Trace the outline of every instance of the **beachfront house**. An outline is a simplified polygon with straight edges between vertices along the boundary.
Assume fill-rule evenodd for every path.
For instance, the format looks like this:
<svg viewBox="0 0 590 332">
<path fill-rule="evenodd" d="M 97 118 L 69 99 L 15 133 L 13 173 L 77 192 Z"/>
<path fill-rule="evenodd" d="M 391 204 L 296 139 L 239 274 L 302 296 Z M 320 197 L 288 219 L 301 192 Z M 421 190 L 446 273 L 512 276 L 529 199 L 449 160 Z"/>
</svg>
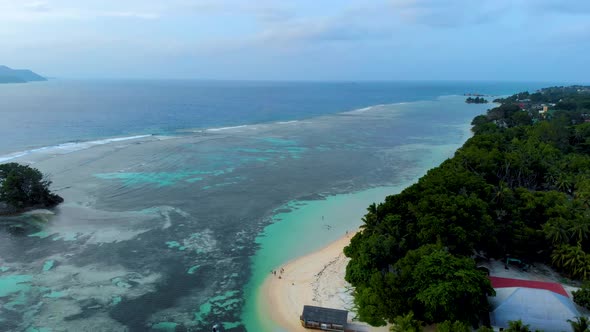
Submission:
<svg viewBox="0 0 590 332">
<path fill-rule="evenodd" d="M 304 305 L 303 312 L 300 318 L 301 323 L 303 327 L 328 331 L 344 331 L 347 321 L 348 311 L 307 305 Z"/>
</svg>

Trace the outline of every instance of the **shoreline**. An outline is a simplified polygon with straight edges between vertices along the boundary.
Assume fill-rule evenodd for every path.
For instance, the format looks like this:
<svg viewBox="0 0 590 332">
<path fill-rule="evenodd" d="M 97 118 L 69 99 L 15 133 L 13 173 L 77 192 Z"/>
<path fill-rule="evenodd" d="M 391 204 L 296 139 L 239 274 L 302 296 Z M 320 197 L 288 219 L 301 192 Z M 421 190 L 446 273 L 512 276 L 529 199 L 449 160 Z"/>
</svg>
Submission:
<svg viewBox="0 0 590 332">
<path fill-rule="evenodd" d="M 66 154 L 45 153 L 27 156 L 24 160 L 39 161 L 38 167 L 52 175 L 57 185 L 61 184 L 59 194 L 68 194 L 73 205 L 60 207 L 60 222 L 48 223 L 43 236 L 57 234 L 48 240 L 79 241 L 80 252 L 86 249 L 85 244 L 110 243 L 125 241 L 141 236 L 142 241 L 129 241 L 130 248 L 141 250 L 149 243 L 154 243 L 162 259 L 172 254 L 185 257 L 186 253 L 171 247 L 167 242 L 191 241 L 186 230 L 205 235 L 206 241 L 213 233 L 203 224 L 188 222 L 183 212 L 196 216 L 194 220 L 209 220 L 193 203 L 184 205 L 172 195 L 164 199 L 149 187 L 170 187 L 167 192 L 176 194 L 195 193 L 208 197 L 219 195 L 215 202 L 225 201 L 225 191 L 201 191 L 198 187 L 223 182 L 231 177 L 244 174 L 258 180 L 260 160 L 249 160 L 248 164 L 256 167 L 240 169 L 241 173 L 214 175 L 217 170 L 226 171 L 214 162 L 200 163 L 200 156 L 191 154 L 210 147 L 199 145 L 210 140 L 209 135 L 189 135 L 175 139 L 161 140 L 157 137 L 144 138 L 100 145 Z M 178 307 L 194 315 L 169 317 L 164 311 L 149 319 L 150 323 L 173 321 L 189 326 L 203 325 L 208 318 L 224 310 L 233 313 L 222 321 L 227 328 L 239 326 L 241 318 L 233 315 L 238 309 L 238 304 L 244 302 L 246 322 L 254 323 L 250 331 L 277 331 L 271 328 L 256 328 L 258 289 L 269 275 L 269 270 L 277 268 L 299 256 L 313 252 L 342 237 L 346 231 L 357 229 L 369 204 L 382 201 L 384 197 L 399 192 L 419 178 L 425 171 L 449 157 L 464 139 L 462 132 L 455 124 L 463 115 L 472 113 L 473 108 L 461 107 L 459 115 L 453 117 L 449 128 L 425 130 L 423 134 L 399 143 L 376 141 L 383 150 L 385 156 L 395 161 L 387 166 L 398 170 L 391 179 L 390 187 L 372 187 L 371 177 L 340 183 L 338 188 L 352 190 L 350 194 L 332 194 L 333 187 L 328 186 L 321 196 L 296 196 L 289 193 L 279 196 L 264 195 L 283 205 L 275 209 L 276 205 L 270 203 L 263 211 L 272 221 L 259 232 L 259 223 L 253 226 L 258 231 L 251 235 L 241 226 L 235 226 L 245 230 L 230 245 L 234 252 L 249 260 L 252 273 L 247 280 L 243 272 L 247 263 L 217 260 L 216 269 L 198 269 L 197 265 L 210 267 L 210 257 L 228 249 L 226 243 L 206 242 L 205 249 L 212 254 L 190 256 L 191 263 L 184 267 L 189 275 L 197 273 L 228 283 L 208 286 L 209 293 L 201 292 L 190 295 L 190 304 L 179 303 Z M 337 133 L 346 133 L 350 130 L 357 130 L 359 125 L 370 124 L 392 118 L 386 109 L 360 122 L 361 117 L 326 117 L 316 122 L 286 130 L 279 126 L 262 132 L 263 137 L 288 139 L 311 130 L 322 138 L 327 134 L 325 127 L 338 129 Z M 225 151 L 235 147 L 261 148 L 251 153 L 265 153 L 264 146 L 280 145 L 273 141 L 261 142 L 253 135 L 244 132 L 213 146 Z M 240 254 L 250 250 L 246 242 L 238 242 L 247 237 L 254 237 L 254 244 L 261 246 L 254 257 Z M 65 273 L 71 256 L 55 256 L 59 264 L 52 273 Z M 306 175 L 304 193 L 313 192 L 312 177 L 323 173 L 315 171 L 296 175 Z M 38 278 L 34 286 L 52 287 L 58 290 L 66 288 L 60 283 Z M 324 158 L 323 149 L 311 149 L 310 161 L 332 162 Z M 105 292 L 105 309 L 112 305 L 108 297 L 125 295 L 128 291 L 116 289 L 116 292 Z M 179 161 L 183 161 L 181 153 L 190 152 L 188 171 L 178 169 Z M 335 157 L 341 157 L 363 146 L 344 145 Z M 120 207 L 120 214 L 100 209 L 110 203 Z M 38 315 L 40 326 L 57 326 L 56 320 L 49 321 Z M 129 227 L 116 221 L 122 219 L 137 220 L 137 227 Z M 441 130 L 450 135 L 436 141 L 430 138 Z M 429 103 L 415 107 L 426 115 L 430 114 Z M 197 180 L 192 172 L 198 164 L 198 171 L 208 175 Z M 446 111 L 459 103 L 436 103 Z M 83 292 L 95 285 L 82 282 L 77 287 Z M 23 262 L 15 271 L 30 270 L 30 266 Z M 134 200 L 138 195 L 128 195 L 132 189 L 134 194 L 146 192 L 140 201 Z M 243 212 L 227 212 L 227 216 L 244 216 Z M 296 161 L 296 154 L 286 151 L 285 155 Z M 105 252 L 115 250 L 118 245 L 107 246 Z M 61 300 L 76 306 L 73 300 L 65 297 Z M 130 273 L 118 269 L 116 274 L 125 275 Z M 128 198 L 119 203 L 118 194 Z M 170 219 L 170 211 L 180 211 Z M 104 279 L 104 285 L 111 285 L 110 279 Z M 47 310 L 48 314 L 59 316 L 55 311 Z M 157 283 L 157 279 L 151 279 L 147 285 Z M 244 188 L 238 180 L 236 188 Z M 64 326 L 74 324 L 64 320 Z M 275 173 L 282 178 L 284 171 Z M 103 195 L 106 200 L 97 204 Z M 162 229 L 158 232 L 148 232 L 153 229 Z M 108 174 L 100 178 L 94 174 Z M 253 206 L 245 206 L 245 212 Z M 404 111 L 415 109 L 408 106 Z M 260 322 L 264 327 L 269 322 Z M 347 143 L 338 141 L 332 144 Z M 187 145 L 194 149 L 186 150 Z M 367 186 L 372 189 L 362 190 Z"/>
<path fill-rule="evenodd" d="M 318 219 L 315 215 L 303 215 L 286 220 L 282 217 L 276 219 L 281 222 L 270 224 L 261 235 L 262 241 L 256 241 L 262 246 L 254 257 L 253 270 L 264 273 L 250 280 L 246 293 L 254 299 L 247 302 L 244 312 L 255 313 L 255 318 L 250 315 L 242 316 L 246 327 L 254 327 L 261 331 L 308 331 L 300 325 L 299 317 L 305 304 L 350 311 L 353 306 L 352 287 L 344 279 L 348 259 L 343 255 L 343 248 L 349 244 L 351 238 L 360 230 L 362 216 L 368 204 L 381 202 L 389 195 L 397 194 L 414 183 L 430 169 L 437 166 L 456 152 L 472 135 L 470 122 L 461 127 L 460 143 L 444 145 L 416 166 L 418 171 L 401 183 L 389 188 L 388 192 L 367 202 L 359 209 L 363 212 L 357 218 L 353 216 L 359 212 L 350 210 L 349 214 L 340 216 L 340 222 L 347 223 L 349 228 L 339 228 L 344 236 L 331 238 L 329 245 L 319 246 L 306 237 L 314 233 L 315 224 L 308 219 Z M 351 327 L 356 331 L 389 331 L 389 326 L 373 327 L 361 322 L 353 322 Z M 299 242 L 307 242 L 313 249 L 308 247 L 302 251 L 288 245 L 290 238 L 299 238 Z M 297 223 L 306 231 L 290 229 L 292 223 Z M 340 201 L 340 208 L 348 209 L 353 207 Z M 330 206 L 322 206 L 321 211 L 330 211 Z M 350 324 L 354 314 L 349 312 L 348 320 Z M 357 231 L 344 234 L 345 229 Z M 276 239 L 288 233 L 288 238 Z M 282 228 L 288 229 L 286 233 L 278 230 Z M 301 239 L 300 232 L 307 235 Z M 272 274 L 272 270 L 277 270 L 277 275 Z M 269 260 L 271 251 L 274 259 Z M 350 219 L 357 219 L 352 224 Z M 275 260 L 282 255 L 283 259 Z M 285 271 L 280 274 L 281 268 Z"/>
<path fill-rule="evenodd" d="M 266 227 L 256 240 L 260 247 L 256 255 L 252 259 L 252 268 L 253 274 L 245 288 L 244 297 L 246 301 L 241 318 L 248 331 L 281 331 L 278 326 L 268 319 L 264 306 L 260 307 L 261 301 L 260 290 L 272 270 L 280 270 L 288 262 L 293 262 L 307 255 L 312 255 L 333 243 L 341 240 L 348 230 L 352 237 L 352 231 L 359 228 L 361 219 L 367 206 L 375 202 L 381 202 L 386 196 L 400 191 L 412 182 L 404 182 L 395 186 L 374 188 L 359 192 L 329 196 L 322 200 L 293 202 L 288 206 L 294 210 L 274 215 L 274 222 Z M 348 243 L 349 239 L 337 249 L 335 257 L 341 253 L 343 247 Z M 298 324 L 299 314 L 295 317 Z M 340 280 L 344 281 L 342 273 Z"/>
<path fill-rule="evenodd" d="M 312 305 L 338 309 L 350 310 L 353 306 L 352 290 L 350 285 L 344 280 L 345 269 L 349 259 L 343 254 L 343 248 L 349 244 L 350 240 L 359 230 L 355 232 L 349 232 L 339 239 L 316 251 L 293 260 L 277 268 L 276 275 L 270 273 L 258 291 L 257 298 L 257 307 L 259 315 L 264 314 L 275 326 L 266 326 L 276 331 L 308 331 L 300 325 L 299 316 L 304 305 Z M 356 322 L 350 324 L 354 314 L 349 312 L 349 324 L 354 326 L 355 331 L 373 331 L 377 332 L 388 331 L 388 327 L 372 327 L 364 323 Z"/>
</svg>

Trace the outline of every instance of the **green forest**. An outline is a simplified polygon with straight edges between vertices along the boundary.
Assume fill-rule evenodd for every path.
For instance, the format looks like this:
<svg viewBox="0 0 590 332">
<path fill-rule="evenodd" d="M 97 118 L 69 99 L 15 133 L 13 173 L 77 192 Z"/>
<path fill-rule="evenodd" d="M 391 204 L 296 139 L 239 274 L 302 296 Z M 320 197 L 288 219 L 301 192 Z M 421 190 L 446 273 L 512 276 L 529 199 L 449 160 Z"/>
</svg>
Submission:
<svg viewBox="0 0 590 332">
<path fill-rule="evenodd" d="M 590 90 L 587 86 L 546 88 L 531 94 L 527 92 L 496 100 L 500 105 L 475 118 L 472 123 L 473 136 L 449 159 L 430 171 L 416 183 L 398 194 L 387 197 L 383 203 L 369 206 L 363 221 L 362 231 L 355 235 L 343 252 L 351 259 L 347 267 L 346 278 L 355 288 L 354 296 L 358 318 L 373 325 L 382 325 L 408 315 L 427 324 L 451 321 L 477 326 L 488 313 L 487 296 L 495 294 L 487 275 L 476 268 L 476 259 L 515 257 L 529 263 L 538 262 L 548 264 L 568 278 L 580 280 L 590 279 L 590 122 Z M 538 109 L 546 103 L 551 106 L 546 114 L 539 113 Z"/>
<path fill-rule="evenodd" d="M 478 97 L 472 98 L 474 97 L 468 97 L 465 102 L 467 103 L 474 104 L 481 104 L 488 103 L 488 100 L 487 100 L 482 97 L 476 96 Z"/>
<path fill-rule="evenodd" d="M 53 207 L 63 202 L 63 198 L 51 192 L 49 188 L 51 184 L 38 169 L 16 163 L 7 163 L 5 164 L 0 164 L 0 215 L 5 214 L 18 213 L 33 208 L 46 208 Z"/>
</svg>

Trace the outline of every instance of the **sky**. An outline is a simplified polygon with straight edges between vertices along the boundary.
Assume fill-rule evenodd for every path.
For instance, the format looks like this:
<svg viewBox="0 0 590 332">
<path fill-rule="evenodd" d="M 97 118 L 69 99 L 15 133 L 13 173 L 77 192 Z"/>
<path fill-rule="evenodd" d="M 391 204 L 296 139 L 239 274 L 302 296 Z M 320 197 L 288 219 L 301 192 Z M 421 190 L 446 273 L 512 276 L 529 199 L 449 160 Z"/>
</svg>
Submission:
<svg viewBox="0 0 590 332">
<path fill-rule="evenodd" d="M 487 80 L 590 82 L 590 0 L 251 0 L 0 0 L 0 63 L 15 68 L 29 68 L 44 75 L 65 78 L 152 78 L 266 80 Z"/>
</svg>

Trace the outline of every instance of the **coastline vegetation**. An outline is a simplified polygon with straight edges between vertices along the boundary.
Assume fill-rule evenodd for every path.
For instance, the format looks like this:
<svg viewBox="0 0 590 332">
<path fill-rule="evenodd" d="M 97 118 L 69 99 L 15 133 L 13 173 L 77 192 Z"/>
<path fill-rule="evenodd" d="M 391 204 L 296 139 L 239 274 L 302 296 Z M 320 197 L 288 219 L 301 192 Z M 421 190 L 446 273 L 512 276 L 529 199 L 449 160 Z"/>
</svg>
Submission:
<svg viewBox="0 0 590 332">
<path fill-rule="evenodd" d="M 587 281 L 579 290 L 575 291 L 572 292 L 574 302 L 583 307 L 590 310 L 590 285 Z"/>
<path fill-rule="evenodd" d="M 51 181 L 47 180 L 42 173 L 38 170 L 29 166 L 16 163 L 9 163 L 5 164 L 0 164 L 0 214 L 9 214 L 22 212 L 34 208 L 48 208 L 53 207 L 63 202 L 63 198 L 51 192 L 49 188 Z"/>
<path fill-rule="evenodd" d="M 411 313 L 416 320 L 429 324 L 449 321 L 449 327 L 462 322 L 477 327 L 488 316 L 487 296 L 495 294 L 487 275 L 476 268 L 476 259 L 516 257 L 526 262 L 540 262 L 548 264 L 568 277 L 581 280 L 590 279 L 590 122 L 590 87 L 574 86 L 546 88 L 532 94 L 527 92 L 496 100 L 500 105 L 475 118 L 472 123 L 473 136 L 449 159 L 430 171 L 415 184 L 396 195 L 389 196 L 382 204 L 369 206 L 361 231 L 354 236 L 343 252 L 351 259 L 347 267 L 346 278 L 355 288 L 355 303 L 359 318 L 373 325 L 384 325 Z M 548 112 L 539 112 L 545 104 L 552 105 Z"/>
<path fill-rule="evenodd" d="M 476 96 L 478 97 L 472 98 L 474 97 L 468 97 L 465 101 L 466 103 L 471 104 L 484 104 L 489 102 L 489 101 L 482 97 Z"/>
</svg>

